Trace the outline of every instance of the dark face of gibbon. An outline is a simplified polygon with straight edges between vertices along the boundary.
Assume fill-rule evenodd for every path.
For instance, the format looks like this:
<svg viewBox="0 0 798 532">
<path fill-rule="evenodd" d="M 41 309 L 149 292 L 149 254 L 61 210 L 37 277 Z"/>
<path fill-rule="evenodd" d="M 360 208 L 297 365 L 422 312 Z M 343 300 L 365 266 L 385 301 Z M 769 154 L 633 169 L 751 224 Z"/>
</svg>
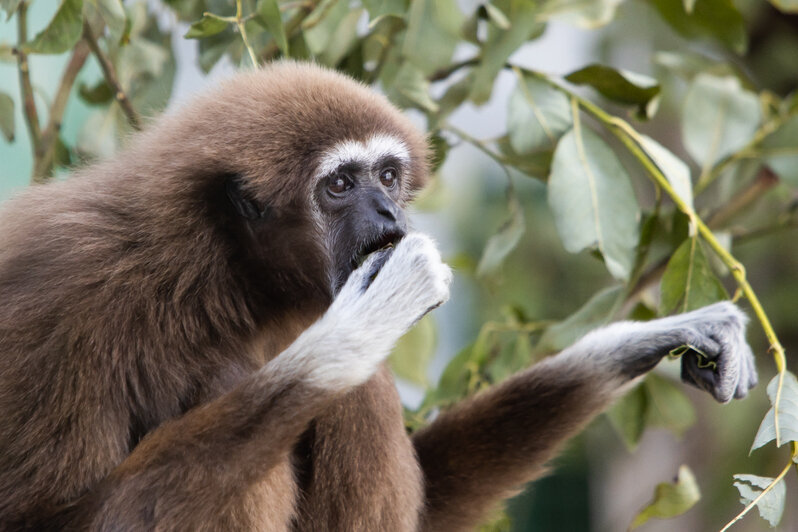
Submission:
<svg viewBox="0 0 798 532">
<path fill-rule="evenodd" d="M 352 157 L 321 165 L 315 190 L 314 197 L 322 216 L 328 220 L 329 239 L 333 272 L 333 285 L 335 292 L 342 286 L 352 271 L 371 253 L 396 243 L 405 235 L 407 228 L 406 216 L 399 204 L 403 176 L 408 172 L 406 151 L 396 142 L 393 150 L 373 151 L 370 143 L 351 153 Z M 350 148 L 358 145 L 353 143 Z"/>
</svg>

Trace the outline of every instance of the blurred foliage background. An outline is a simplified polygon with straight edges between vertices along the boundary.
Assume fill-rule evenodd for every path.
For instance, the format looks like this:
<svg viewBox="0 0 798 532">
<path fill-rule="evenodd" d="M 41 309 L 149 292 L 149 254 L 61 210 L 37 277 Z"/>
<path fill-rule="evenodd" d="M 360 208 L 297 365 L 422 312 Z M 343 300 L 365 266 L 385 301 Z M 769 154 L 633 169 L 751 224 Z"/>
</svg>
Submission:
<svg viewBox="0 0 798 532">
<path fill-rule="evenodd" d="M 678 382 L 678 361 L 664 362 L 646 381 L 569 445 L 550 476 L 531 485 L 483 528 L 487 530 L 623 530 L 632 525 L 651 530 L 719 530 L 753 500 L 760 504 L 732 528 L 798 530 L 796 448 L 798 433 L 798 386 L 788 368 L 797 366 L 798 327 L 794 318 L 798 263 L 795 241 L 798 171 L 798 3 L 793 0 L 287 0 L 61 0 L 0 0 L 0 144 L 0 199 L 31 182 L 68 178 L 71 168 L 114 153 L 153 116 L 221 76 L 283 57 L 315 61 L 340 70 L 384 92 L 428 132 L 436 152 L 436 179 L 415 205 L 417 226 L 435 235 L 457 273 L 452 302 L 405 336 L 392 357 L 412 430 L 446 405 L 490 385 L 564 347 L 591 328 L 620 318 L 648 319 L 736 296 L 752 317 L 749 338 L 758 356 L 761 384 L 747 400 L 723 406 Z M 779 415 L 766 414 L 779 395 Z"/>
</svg>

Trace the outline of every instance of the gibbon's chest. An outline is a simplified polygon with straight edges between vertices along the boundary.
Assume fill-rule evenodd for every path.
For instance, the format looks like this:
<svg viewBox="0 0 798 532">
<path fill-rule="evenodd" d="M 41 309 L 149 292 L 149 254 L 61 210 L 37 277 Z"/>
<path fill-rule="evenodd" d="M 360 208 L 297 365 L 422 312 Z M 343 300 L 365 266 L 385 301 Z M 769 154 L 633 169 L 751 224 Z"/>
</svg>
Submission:
<svg viewBox="0 0 798 532">
<path fill-rule="evenodd" d="M 422 478 L 412 445 L 404 426 L 400 401 L 389 371 L 384 366 L 371 380 L 333 403 L 321 416 L 317 417 L 296 446 L 294 455 L 299 494 L 294 530 L 415 530 L 422 501 Z"/>
</svg>

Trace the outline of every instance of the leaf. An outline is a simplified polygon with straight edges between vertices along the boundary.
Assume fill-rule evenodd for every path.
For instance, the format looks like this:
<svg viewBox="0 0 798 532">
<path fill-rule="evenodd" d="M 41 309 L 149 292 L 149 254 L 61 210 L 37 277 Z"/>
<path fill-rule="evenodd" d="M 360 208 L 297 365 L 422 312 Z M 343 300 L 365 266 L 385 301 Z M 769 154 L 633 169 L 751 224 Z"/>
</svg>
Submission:
<svg viewBox="0 0 798 532">
<path fill-rule="evenodd" d="M 798 186 L 798 115 L 793 115 L 774 132 L 766 137 L 760 144 L 760 150 L 763 158 L 775 173 L 786 182 L 793 186 Z"/>
<path fill-rule="evenodd" d="M 692 472 L 686 464 L 679 467 L 678 475 L 673 483 L 659 483 L 655 489 L 654 499 L 636 516 L 630 527 L 633 530 L 652 518 L 668 519 L 683 514 L 695 505 L 701 498 L 700 490 Z"/>
<path fill-rule="evenodd" d="M 89 0 L 84 6 L 84 8 L 91 7 L 96 8 L 102 20 L 108 28 L 110 36 L 117 42 L 121 40 L 125 32 L 127 22 L 127 18 L 125 10 L 121 0 Z"/>
<path fill-rule="evenodd" d="M 575 122 L 574 128 L 561 138 L 555 150 L 548 185 L 548 201 L 554 213 L 556 227 L 566 249 L 573 254 L 589 247 L 596 247 L 601 253 L 608 270 L 617 279 L 628 279 L 633 263 L 637 238 L 639 213 L 637 201 L 626 171 L 611 149 L 599 136 Z"/>
<path fill-rule="evenodd" d="M 647 424 L 663 427 L 681 437 L 695 422 L 696 418 L 695 409 L 690 401 L 679 386 L 670 379 L 652 373 L 647 376 L 644 382 L 643 387 L 648 397 L 646 417 Z"/>
<path fill-rule="evenodd" d="M 507 256 L 517 245 L 525 230 L 525 224 L 522 209 L 515 195 L 511 194 L 508 200 L 509 219 L 502 226 L 497 233 L 490 237 L 485 247 L 477 269 L 477 276 L 482 276 L 492 272 L 504 261 Z"/>
<path fill-rule="evenodd" d="M 348 6 L 348 2 L 340 0 L 333 0 L 332 2 L 326 1 L 321 3 L 302 24 L 303 32 L 308 48 L 314 56 L 320 55 L 324 52 L 335 35 L 337 29 L 346 16 L 349 11 Z"/>
<path fill-rule="evenodd" d="M 0 131 L 8 142 L 13 142 L 15 131 L 15 117 L 14 100 L 8 95 L 0 91 Z"/>
<path fill-rule="evenodd" d="M 215 35 L 225 30 L 229 24 L 228 22 L 208 13 L 205 13 L 200 20 L 193 22 L 184 36 L 187 39 L 199 39 Z"/>
<path fill-rule="evenodd" d="M 541 352 L 547 353 L 559 351 L 569 346 L 590 331 L 609 322 L 623 298 L 623 286 L 614 286 L 600 291 L 588 300 L 579 310 L 563 321 L 548 327 L 542 335 L 537 345 L 537 349 Z"/>
<path fill-rule="evenodd" d="M 278 5 L 277 0 L 259 0 L 257 6 L 257 14 L 271 34 L 283 55 L 289 57 L 289 48 L 280 10 Z"/>
<path fill-rule="evenodd" d="M 503 30 L 508 30 L 511 26 L 511 22 L 503 12 L 497 7 L 491 3 L 487 1 L 483 6 L 489 19 L 499 28 Z"/>
<path fill-rule="evenodd" d="M 615 102 L 627 105 L 634 105 L 638 107 L 638 116 L 644 119 L 650 118 L 656 111 L 659 102 L 660 86 L 656 80 L 650 77 L 598 64 L 593 64 L 565 76 L 566 81 L 579 85 L 587 85 L 593 88 L 605 97 Z"/>
<path fill-rule="evenodd" d="M 682 114 L 682 133 L 685 147 L 692 158 L 705 168 L 712 166 L 725 157 L 745 146 L 756 132 L 761 116 L 759 101 L 756 95 L 742 88 L 738 78 L 730 76 L 722 77 L 702 74 L 695 77 L 689 87 Z"/>
<path fill-rule="evenodd" d="M 460 29 L 465 19 L 464 15 L 458 6 L 456 0 L 416 0 L 411 3 L 407 18 L 407 28 L 402 49 L 402 55 L 414 64 L 426 77 L 450 62 L 456 46 L 460 40 Z"/>
<path fill-rule="evenodd" d="M 22 1 L 23 0 L 0 0 L 0 9 L 3 9 L 7 14 L 6 22 L 10 19 L 14 14 L 18 8 Z"/>
<path fill-rule="evenodd" d="M 798 13 L 798 0 L 769 0 L 771 4 L 772 4 L 781 11 L 787 13 Z"/>
<path fill-rule="evenodd" d="M 389 359 L 391 368 L 397 376 L 424 387 L 428 387 L 427 368 L 434 354 L 437 341 L 435 324 L 431 315 L 426 315 L 398 341 Z"/>
<path fill-rule="evenodd" d="M 787 442 L 798 441 L 798 381 L 792 372 L 786 371 L 780 397 L 778 418 L 779 424 L 779 440 L 776 445 L 780 446 Z M 752 451 L 776 439 L 776 433 L 774 421 L 774 408 L 770 408 L 757 431 L 751 450 Z M 779 375 L 776 375 L 767 386 L 767 392 L 772 405 L 775 405 L 778 385 Z"/>
<path fill-rule="evenodd" d="M 411 63 L 405 62 L 400 68 L 396 75 L 390 88 L 394 95 L 399 97 L 398 99 L 400 104 L 408 104 L 423 110 L 434 113 L 438 111 L 438 106 L 431 98 L 429 94 L 429 83 L 422 72 Z"/>
<path fill-rule="evenodd" d="M 508 135 L 498 138 L 496 143 L 504 163 L 531 177 L 545 181 L 550 173 L 553 154 L 553 149 L 545 149 L 524 154 L 519 154 L 512 148 Z"/>
<path fill-rule="evenodd" d="M 509 140 L 515 154 L 525 154 L 543 148 L 554 149 L 560 137 L 572 126 L 570 105 L 567 97 L 560 91 L 555 89 L 543 81 L 531 76 L 523 76 L 519 80 L 515 90 L 509 99 L 507 120 Z"/>
<path fill-rule="evenodd" d="M 490 97 L 494 83 L 507 60 L 513 52 L 526 41 L 543 32 L 545 25 L 537 21 L 538 11 L 535 2 L 512 0 L 494 0 L 494 4 L 513 22 L 509 30 L 504 30 L 493 24 L 488 24 L 488 36 L 483 45 L 481 61 L 474 71 L 474 80 L 469 97 L 476 104 L 485 103 Z"/>
<path fill-rule="evenodd" d="M 693 201 L 692 184 L 690 174 L 690 170 L 686 163 L 677 157 L 670 151 L 651 138 L 645 135 L 639 135 L 638 139 L 641 147 L 665 176 L 681 200 L 687 205 L 693 208 Z"/>
<path fill-rule="evenodd" d="M 320 52 L 316 53 L 318 61 L 329 66 L 335 66 L 351 51 L 358 42 L 357 27 L 363 13 L 362 7 L 357 9 L 347 10 L 339 22 L 330 35 L 326 45 Z M 362 60 L 358 62 L 362 65 Z"/>
<path fill-rule="evenodd" d="M 661 282 L 661 314 L 668 314 L 675 311 L 684 312 L 695 309 L 729 298 L 723 286 L 711 270 L 710 266 L 697 237 L 691 237 L 684 241 L 669 260 Z"/>
<path fill-rule="evenodd" d="M 743 16 L 735 7 L 732 0 L 701 0 L 695 3 L 692 13 L 688 14 L 681 0 L 653 0 L 653 4 L 663 19 L 680 34 L 689 38 L 705 36 L 713 37 L 739 54 L 743 54 L 747 48 L 747 36 Z"/>
<path fill-rule="evenodd" d="M 761 517 L 769 522 L 771 527 L 775 527 L 780 521 L 783 513 L 786 494 L 786 487 L 782 479 L 756 503 Z M 763 492 L 775 479 L 748 474 L 737 474 L 732 477 L 735 479 L 734 485 L 738 490 L 741 496 L 740 503 L 747 506 Z"/>
<path fill-rule="evenodd" d="M 587 29 L 593 29 L 607 24 L 614 18 L 616 9 L 623 0 L 595 0 L 585 1 L 563 0 L 548 0 L 541 6 L 541 18 L 547 20 L 552 18 Z"/>
<path fill-rule="evenodd" d="M 109 103 L 114 97 L 113 91 L 105 80 L 100 80 L 95 86 L 91 87 L 82 82 L 79 87 L 79 94 L 82 100 L 90 104 L 97 105 L 103 105 Z"/>
<path fill-rule="evenodd" d="M 634 450 L 637 446 L 646 426 L 646 414 L 648 407 L 648 396 L 643 387 L 644 386 L 637 386 L 624 396 L 614 405 L 607 412 L 607 416 L 615 430 L 621 438 L 625 445 L 630 451 Z"/>
<path fill-rule="evenodd" d="M 403 17 L 407 8 L 406 0 L 363 0 L 363 4 L 369 13 L 370 21 L 373 21 L 379 17 L 392 16 Z"/>
<path fill-rule="evenodd" d="M 29 53 L 50 54 L 59 54 L 70 50 L 80 38 L 82 33 L 82 18 L 83 0 L 63 0 L 53 18 L 45 29 L 38 33 L 34 40 L 24 46 Z"/>
</svg>

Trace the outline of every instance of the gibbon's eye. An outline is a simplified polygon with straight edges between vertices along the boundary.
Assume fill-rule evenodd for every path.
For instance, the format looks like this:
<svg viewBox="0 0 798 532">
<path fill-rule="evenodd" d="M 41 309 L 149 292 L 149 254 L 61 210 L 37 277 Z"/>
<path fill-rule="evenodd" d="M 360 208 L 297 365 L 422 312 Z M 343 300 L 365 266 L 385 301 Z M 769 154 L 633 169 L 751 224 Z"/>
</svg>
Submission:
<svg viewBox="0 0 798 532">
<path fill-rule="evenodd" d="M 397 179 L 397 173 L 396 169 L 392 167 L 389 167 L 382 170 L 379 177 L 381 182 L 383 186 L 390 189 L 394 187 L 396 183 Z"/>
<path fill-rule="evenodd" d="M 354 184 L 352 180 L 348 175 L 342 173 L 338 173 L 328 177 L 328 191 L 334 195 L 340 195 L 353 188 Z"/>
</svg>

